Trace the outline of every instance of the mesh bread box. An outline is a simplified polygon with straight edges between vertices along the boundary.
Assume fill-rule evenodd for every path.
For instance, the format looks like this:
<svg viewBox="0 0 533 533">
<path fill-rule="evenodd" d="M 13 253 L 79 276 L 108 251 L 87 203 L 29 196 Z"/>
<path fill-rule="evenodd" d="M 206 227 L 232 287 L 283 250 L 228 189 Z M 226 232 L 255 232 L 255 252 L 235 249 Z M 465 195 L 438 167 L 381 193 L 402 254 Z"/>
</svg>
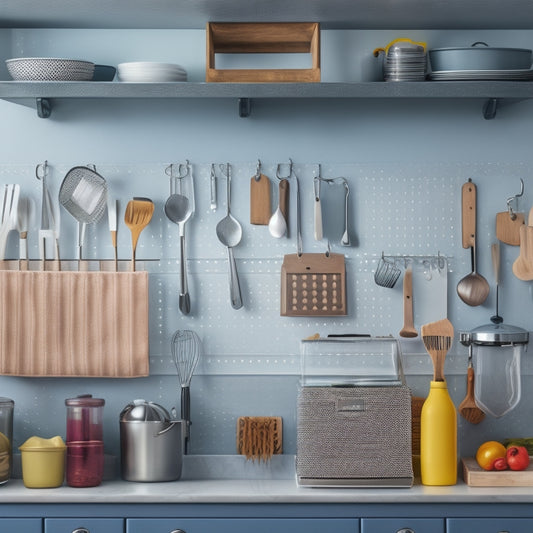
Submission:
<svg viewBox="0 0 533 533">
<path fill-rule="evenodd" d="M 296 475 L 299 485 L 313 487 L 411 487 L 413 482 L 411 438 L 411 393 L 404 380 L 398 342 L 391 337 L 364 337 L 345 339 L 323 339 L 301 342 L 302 377 L 298 400 Z"/>
</svg>

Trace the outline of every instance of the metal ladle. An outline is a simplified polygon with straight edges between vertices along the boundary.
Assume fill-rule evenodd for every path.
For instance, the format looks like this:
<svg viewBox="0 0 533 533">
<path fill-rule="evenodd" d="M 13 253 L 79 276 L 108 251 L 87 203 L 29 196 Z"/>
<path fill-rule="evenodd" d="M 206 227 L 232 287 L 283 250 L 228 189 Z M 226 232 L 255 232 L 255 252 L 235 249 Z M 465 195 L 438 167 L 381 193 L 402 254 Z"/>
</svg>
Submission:
<svg viewBox="0 0 533 533">
<path fill-rule="evenodd" d="M 243 305 L 239 280 L 235 261 L 233 253 L 233 248 L 239 244 L 242 238 L 242 226 L 231 214 L 230 199 L 231 201 L 231 182 L 230 167 L 228 163 L 226 166 L 227 188 L 227 215 L 216 225 L 216 233 L 219 240 L 223 245 L 227 247 L 228 253 L 230 292 L 230 296 L 231 306 L 235 309 L 240 309 Z"/>
<path fill-rule="evenodd" d="M 457 292 L 459 296 L 467 305 L 476 306 L 483 304 L 487 298 L 490 290 L 488 282 L 482 275 L 477 272 L 476 265 L 476 256 L 475 245 L 471 247 L 471 254 L 472 272 L 460 280 L 457 286 Z"/>
<path fill-rule="evenodd" d="M 191 193 L 192 197 L 191 201 L 184 195 L 174 191 L 174 177 L 171 176 L 171 194 L 167 200 L 164 208 L 167 218 L 178 225 L 180 242 L 180 283 L 179 306 L 180 311 L 186 315 L 190 313 L 190 296 L 188 290 L 186 261 L 185 223 L 192 217 L 194 210 L 194 191 L 191 186 Z M 184 177 L 178 175 L 177 179 L 183 179 Z M 192 175 L 191 177 L 191 185 L 192 183 Z"/>
</svg>

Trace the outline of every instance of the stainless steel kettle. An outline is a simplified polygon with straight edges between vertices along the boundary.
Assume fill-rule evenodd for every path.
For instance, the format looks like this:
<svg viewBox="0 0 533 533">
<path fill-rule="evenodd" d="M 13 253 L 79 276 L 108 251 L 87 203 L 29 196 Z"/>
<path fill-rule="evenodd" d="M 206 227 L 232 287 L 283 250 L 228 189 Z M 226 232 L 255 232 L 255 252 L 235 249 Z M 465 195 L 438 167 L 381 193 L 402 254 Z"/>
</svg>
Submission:
<svg viewBox="0 0 533 533">
<path fill-rule="evenodd" d="M 127 405 L 120 414 L 121 472 L 123 479 L 128 481 L 147 482 L 158 482 L 178 480 L 181 476 L 183 452 L 183 420 L 171 420 L 168 411 L 158 404 L 139 399 Z"/>
</svg>

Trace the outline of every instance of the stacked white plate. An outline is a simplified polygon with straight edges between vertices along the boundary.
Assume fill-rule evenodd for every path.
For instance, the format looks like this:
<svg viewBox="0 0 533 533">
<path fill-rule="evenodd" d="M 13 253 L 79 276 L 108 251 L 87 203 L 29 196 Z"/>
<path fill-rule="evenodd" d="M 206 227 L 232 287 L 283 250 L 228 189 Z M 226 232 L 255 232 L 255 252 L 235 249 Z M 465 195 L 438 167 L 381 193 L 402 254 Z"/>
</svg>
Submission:
<svg viewBox="0 0 533 533">
<path fill-rule="evenodd" d="M 383 70 L 385 81 L 424 81 L 426 72 L 427 59 L 425 49 L 423 46 L 407 42 L 398 42 L 390 47 L 385 57 Z"/>
<path fill-rule="evenodd" d="M 147 82 L 180 82 L 187 81 L 187 71 L 181 66 L 176 64 L 153 62 L 130 62 L 117 64 L 117 74 L 119 81 L 126 82 L 136 82 L 140 83 Z"/>
<path fill-rule="evenodd" d="M 12 78 L 17 81 L 88 81 L 92 80 L 95 65 L 91 62 L 80 60 L 56 58 L 16 58 L 7 60 L 6 61 L 7 68 Z"/>
<path fill-rule="evenodd" d="M 434 71 L 428 75 L 428 79 L 435 81 L 475 81 L 484 80 L 488 81 L 493 80 L 506 80 L 510 81 L 533 80 L 533 70 L 525 69 L 521 69 L 517 70 L 469 70 L 447 71 Z"/>
</svg>

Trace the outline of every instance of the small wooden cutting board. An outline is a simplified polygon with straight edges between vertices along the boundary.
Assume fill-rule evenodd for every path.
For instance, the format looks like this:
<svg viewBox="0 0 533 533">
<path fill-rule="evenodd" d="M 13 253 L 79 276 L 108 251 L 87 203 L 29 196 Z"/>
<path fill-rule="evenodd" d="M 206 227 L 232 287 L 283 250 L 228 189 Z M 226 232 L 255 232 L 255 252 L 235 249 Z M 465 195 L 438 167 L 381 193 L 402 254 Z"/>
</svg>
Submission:
<svg viewBox="0 0 533 533">
<path fill-rule="evenodd" d="M 522 471 L 514 471 L 510 470 L 500 471 L 488 471 L 481 469 L 474 457 L 462 459 L 464 481 L 470 486 L 483 487 L 524 487 L 533 486 L 533 461 L 531 461 L 527 469 Z"/>
</svg>

